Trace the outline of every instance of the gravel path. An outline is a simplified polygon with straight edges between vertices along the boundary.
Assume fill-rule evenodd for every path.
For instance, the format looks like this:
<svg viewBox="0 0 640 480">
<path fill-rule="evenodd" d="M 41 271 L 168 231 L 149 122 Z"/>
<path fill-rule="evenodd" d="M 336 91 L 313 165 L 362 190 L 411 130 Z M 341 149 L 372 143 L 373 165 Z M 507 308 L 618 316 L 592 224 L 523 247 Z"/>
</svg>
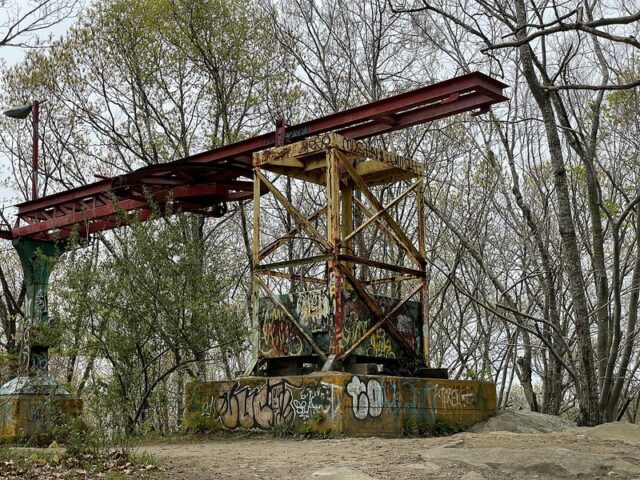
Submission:
<svg viewBox="0 0 640 480">
<path fill-rule="evenodd" d="M 257 435 L 209 437 L 201 441 L 177 444 L 148 445 L 142 448 L 161 462 L 166 470 L 156 478 L 176 480 L 222 479 L 276 479 L 369 480 L 373 479 L 414 480 L 432 479 L 499 480 L 549 479 L 562 478 L 640 480 L 640 425 L 610 424 L 594 428 L 574 428 L 548 433 L 517 433 L 502 431 L 458 434 L 450 437 L 385 439 L 380 438 L 311 440 L 279 439 Z"/>
</svg>

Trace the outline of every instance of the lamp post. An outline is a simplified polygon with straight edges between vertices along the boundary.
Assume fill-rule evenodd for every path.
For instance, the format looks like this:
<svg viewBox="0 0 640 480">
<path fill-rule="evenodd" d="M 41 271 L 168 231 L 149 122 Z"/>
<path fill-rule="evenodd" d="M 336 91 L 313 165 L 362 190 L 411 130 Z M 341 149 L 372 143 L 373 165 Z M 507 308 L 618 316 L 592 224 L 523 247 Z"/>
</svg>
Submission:
<svg viewBox="0 0 640 480">
<path fill-rule="evenodd" d="M 33 133 L 32 146 L 32 170 L 31 174 L 32 186 L 32 194 L 31 199 L 33 200 L 38 198 L 37 184 L 37 177 L 39 157 L 39 106 L 41 102 L 35 100 L 30 104 L 28 104 L 10 108 L 3 113 L 8 117 L 18 119 L 26 119 L 32 112 L 32 129 Z"/>
</svg>

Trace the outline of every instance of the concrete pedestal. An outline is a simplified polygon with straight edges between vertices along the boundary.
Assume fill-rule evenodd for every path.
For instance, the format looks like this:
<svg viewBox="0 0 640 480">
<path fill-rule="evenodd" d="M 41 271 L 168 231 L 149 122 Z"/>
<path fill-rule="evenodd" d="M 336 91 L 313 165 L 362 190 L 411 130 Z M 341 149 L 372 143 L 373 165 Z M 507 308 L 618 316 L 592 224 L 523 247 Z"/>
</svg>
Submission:
<svg viewBox="0 0 640 480">
<path fill-rule="evenodd" d="M 276 377 L 246 377 L 233 381 L 191 383 L 186 386 L 184 425 L 189 430 L 278 430 L 298 433 L 343 435 L 348 436 L 400 436 L 406 433 L 429 432 L 434 430 L 469 426 L 496 414 L 496 385 L 489 382 L 415 378 L 375 375 L 356 375 L 340 372 L 319 372 L 307 375 Z"/>
<path fill-rule="evenodd" d="M 46 440 L 52 438 L 56 427 L 63 425 L 82 413 L 82 400 L 74 397 L 54 395 L 50 396 L 28 395 L 9 395 L 0 397 L 0 440 L 10 440 L 28 438 L 32 441 L 41 439 Z"/>
<path fill-rule="evenodd" d="M 54 436 L 56 428 L 81 415 L 83 403 L 81 399 L 71 396 L 68 391 L 59 385 L 45 373 L 34 376 L 27 376 L 17 377 L 0 387 L 0 440 L 11 440 L 28 439 L 30 443 L 46 441 Z"/>
</svg>

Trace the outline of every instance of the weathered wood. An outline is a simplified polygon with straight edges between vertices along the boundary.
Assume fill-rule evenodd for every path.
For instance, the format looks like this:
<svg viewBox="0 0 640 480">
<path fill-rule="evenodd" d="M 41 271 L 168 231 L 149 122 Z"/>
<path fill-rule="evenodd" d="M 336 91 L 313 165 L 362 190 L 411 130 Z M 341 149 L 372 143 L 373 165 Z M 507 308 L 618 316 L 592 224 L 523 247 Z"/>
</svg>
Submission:
<svg viewBox="0 0 640 480">
<path fill-rule="evenodd" d="M 255 281 L 259 286 L 270 298 L 290 323 L 294 325 L 301 335 L 309 342 L 311 346 L 324 362 L 327 358 L 323 351 L 317 345 L 314 340 L 298 322 L 288 310 L 280 301 L 278 297 L 273 293 L 259 276 L 254 276 Z"/>
<path fill-rule="evenodd" d="M 296 221 L 320 246 L 324 252 L 329 252 L 332 248 L 330 243 L 325 240 L 318 230 L 313 226 L 301 212 L 294 207 L 290 203 L 268 179 L 258 170 L 256 170 L 256 175 L 274 196 L 279 203 L 287 210 Z"/>
</svg>

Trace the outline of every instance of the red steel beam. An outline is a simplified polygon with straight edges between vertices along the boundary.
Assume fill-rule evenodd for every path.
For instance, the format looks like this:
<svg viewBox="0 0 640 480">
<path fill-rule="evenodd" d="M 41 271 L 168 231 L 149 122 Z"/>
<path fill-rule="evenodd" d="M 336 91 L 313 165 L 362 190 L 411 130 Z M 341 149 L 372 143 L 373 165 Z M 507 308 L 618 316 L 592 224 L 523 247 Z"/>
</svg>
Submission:
<svg viewBox="0 0 640 480">
<path fill-rule="evenodd" d="M 78 225 L 79 230 L 88 233 L 114 228 L 119 223 L 114 219 L 118 211 L 142 210 L 145 220 L 151 214 L 142 194 L 143 185 L 156 201 L 163 201 L 172 196 L 179 207 L 189 211 L 198 211 L 196 206 L 203 208 L 215 202 L 239 200 L 251 197 L 251 182 L 238 179 L 250 177 L 251 155 L 258 151 L 273 147 L 276 141 L 276 132 L 271 132 L 165 164 L 142 168 L 132 173 L 99 181 L 91 184 L 19 204 L 16 225 L 10 232 L 0 232 L 0 237 L 15 238 L 28 236 L 44 239 L 64 238 L 69 235 L 73 225 Z M 362 139 L 476 109 L 484 111 L 494 104 L 506 100 L 503 91 L 507 85 L 479 72 L 474 72 L 388 98 L 286 128 L 286 141 L 294 141 L 330 131 L 355 139 Z"/>
</svg>

